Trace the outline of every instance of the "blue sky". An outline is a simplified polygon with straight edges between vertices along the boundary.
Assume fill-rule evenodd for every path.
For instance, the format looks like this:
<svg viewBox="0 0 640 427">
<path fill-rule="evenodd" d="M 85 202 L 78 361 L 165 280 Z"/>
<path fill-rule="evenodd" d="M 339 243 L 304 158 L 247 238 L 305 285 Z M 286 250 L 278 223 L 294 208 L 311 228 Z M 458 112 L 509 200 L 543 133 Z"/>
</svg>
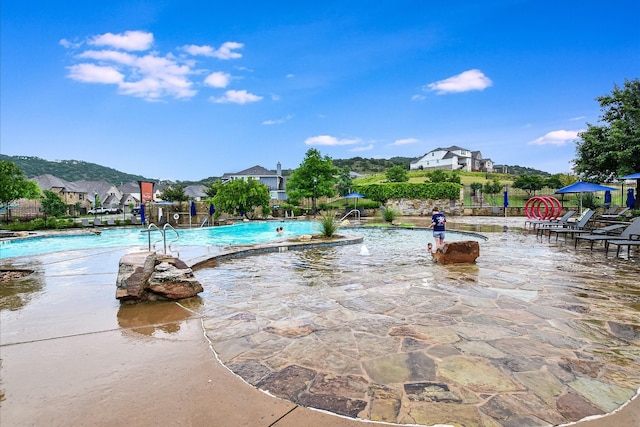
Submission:
<svg viewBox="0 0 640 427">
<path fill-rule="evenodd" d="M 0 4 L 0 133 L 2 154 L 36 156 L 49 160 L 81 160 L 152 178 L 197 180 L 258 165 L 274 169 L 279 161 L 285 169 L 298 167 L 310 147 L 335 159 L 365 158 L 418 157 L 436 148 L 455 145 L 478 151 L 498 164 L 516 164 L 553 172 L 570 172 L 577 132 L 598 121 L 601 111 L 595 98 L 640 75 L 640 3 L 636 0 L 588 1 L 328 1 L 318 2 L 286 1 L 220 2 L 190 1 L 49 1 L 3 0 Z"/>
</svg>

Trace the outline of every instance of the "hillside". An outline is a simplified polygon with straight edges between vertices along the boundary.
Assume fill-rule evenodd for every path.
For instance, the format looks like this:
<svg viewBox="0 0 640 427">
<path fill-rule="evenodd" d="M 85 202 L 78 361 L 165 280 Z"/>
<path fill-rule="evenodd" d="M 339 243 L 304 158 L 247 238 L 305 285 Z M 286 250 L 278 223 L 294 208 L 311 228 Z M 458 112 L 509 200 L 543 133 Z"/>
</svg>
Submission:
<svg viewBox="0 0 640 427">
<path fill-rule="evenodd" d="M 130 174 L 96 164 L 77 160 L 50 161 L 36 157 L 24 156 L 9 156 L 0 154 L 0 161 L 11 161 L 29 178 L 40 175 L 49 174 L 68 181 L 90 180 L 95 181 L 103 180 L 116 185 L 123 183 L 144 180 L 157 181 L 138 175 Z M 382 159 L 355 157 L 348 159 L 333 159 L 333 164 L 340 169 L 347 167 L 352 171 L 365 175 L 383 174 L 389 168 L 398 165 L 402 165 L 408 168 L 411 161 L 416 158 L 402 157 L 393 157 L 389 159 Z M 515 165 L 517 166 L 506 166 L 510 175 L 535 174 L 545 176 L 551 175 L 547 172 Z M 177 181 L 184 185 L 201 184 L 213 183 L 219 177 L 208 177 L 198 181 Z M 285 176 L 290 175 L 291 170 L 282 170 Z"/>
<path fill-rule="evenodd" d="M 116 185 L 128 182 L 134 182 L 140 180 L 148 180 L 144 176 L 124 173 L 111 168 L 92 163 L 76 160 L 72 160 L 50 161 L 36 157 L 0 155 L 0 161 L 8 161 L 12 162 L 29 178 L 40 175 L 49 174 L 68 181 L 74 181 L 87 180 L 94 181 L 103 180 Z"/>
</svg>

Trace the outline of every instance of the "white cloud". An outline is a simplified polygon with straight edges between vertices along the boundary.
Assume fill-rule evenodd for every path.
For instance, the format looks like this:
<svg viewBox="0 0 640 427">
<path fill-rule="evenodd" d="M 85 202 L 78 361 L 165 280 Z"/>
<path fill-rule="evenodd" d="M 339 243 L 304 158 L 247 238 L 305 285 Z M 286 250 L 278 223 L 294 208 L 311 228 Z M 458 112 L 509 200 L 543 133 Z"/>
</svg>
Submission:
<svg viewBox="0 0 640 427">
<path fill-rule="evenodd" d="M 221 72 L 214 72 L 206 77 L 204 81 L 205 85 L 212 87 L 219 88 L 226 88 L 229 84 L 231 79 L 231 75 L 227 73 Z"/>
<path fill-rule="evenodd" d="M 289 114 L 283 118 L 274 120 L 266 120 L 261 123 L 264 125 L 271 125 L 282 124 L 292 119 L 293 117 L 293 115 Z"/>
<path fill-rule="evenodd" d="M 479 70 L 475 69 L 465 71 L 455 76 L 426 85 L 429 90 L 434 91 L 438 94 L 457 93 L 475 90 L 483 90 L 493 84 L 491 80 Z"/>
<path fill-rule="evenodd" d="M 412 102 L 413 101 L 421 101 L 426 99 L 426 96 L 420 94 L 416 94 L 411 97 Z"/>
<path fill-rule="evenodd" d="M 419 142 L 419 140 L 414 138 L 406 138 L 404 139 L 399 139 L 395 141 L 390 145 L 394 146 L 398 146 L 402 145 L 411 144 Z"/>
<path fill-rule="evenodd" d="M 140 31 L 126 31 L 119 34 L 107 33 L 95 36 L 88 41 L 89 44 L 99 46 L 108 46 L 129 51 L 140 51 L 147 50 L 152 46 L 154 38 L 152 33 Z"/>
<path fill-rule="evenodd" d="M 244 48 L 244 44 L 236 42 L 225 42 L 217 50 L 210 46 L 206 45 L 201 46 L 195 45 L 187 45 L 182 47 L 183 50 L 193 56 L 200 56 L 215 57 L 222 60 L 237 59 L 242 57 L 243 55 L 233 50 Z"/>
<path fill-rule="evenodd" d="M 69 77 L 76 80 L 88 83 L 117 84 L 121 83 L 125 76 L 115 68 L 110 66 L 101 66 L 89 63 L 82 63 L 67 67 L 69 73 Z"/>
<path fill-rule="evenodd" d="M 362 140 L 358 139 L 339 139 L 335 137 L 327 135 L 320 135 L 305 139 L 305 144 L 308 145 L 334 146 L 347 145 L 357 144 Z"/>
<path fill-rule="evenodd" d="M 543 136 L 529 142 L 530 145 L 552 145 L 563 146 L 577 139 L 578 135 L 581 131 L 579 130 L 575 131 L 571 130 L 558 130 L 549 132 Z"/>
<path fill-rule="evenodd" d="M 64 38 L 59 41 L 59 43 L 60 45 L 68 49 L 73 49 L 81 47 L 83 43 L 81 42 L 72 42 Z"/>
<path fill-rule="evenodd" d="M 222 72 L 212 72 L 203 67 L 198 68 L 199 55 L 224 59 L 240 58 L 241 54 L 235 51 L 245 45 L 235 42 L 225 42 L 217 50 L 207 46 L 188 45 L 182 48 L 194 56 L 183 55 L 177 55 L 172 52 L 162 54 L 156 51 L 140 52 L 152 48 L 154 37 L 152 33 L 141 31 L 126 31 L 118 34 L 108 33 L 89 37 L 86 42 L 92 46 L 100 46 L 104 49 L 94 48 L 86 49 L 73 56 L 76 63 L 68 67 L 68 78 L 85 83 L 105 83 L 117 85 L 119 94 L 138 97 L 153 101 L 168 97 L 180 99 L 194 97 L 198 93 L 194 88 L 193 76 L 206 76 L 203 85 L 215 88 L 226 88 L 232 80 L 232 75 Z M 220 103 L 236 103 L 241 104 L 260 101 L 262 97 L 242 91 L 228 91 L 221 97 L 213 100 Z M 83 43 L 77 45 L 63 38 L 59 43 L 66 48 L 80 48 Z"/>
<path fill-rule="evenodd" d="M 292 74 L 290 73 L 286 75 L 286 78 L 294 78 L 295 76 L 295 74 Z"/>
<path fill-rule="evenodd" d="M 351 152 L 359 152 L 372 150 L 374 148 L 374 144 L 370 144 L 366 146 L 361 146 L 355 147 L 349 150 Z"/>
<path fill-rule="evenodd" d="M 568 120 L 573 121 L 580 121 L 585 119 L 587 117 L 583 116 L 579 116 L 571 118 Z"/>
<path fill-rule="evenodd" d="M 101 50 L 103 51 L 88 50 L 76 56 L 83 59 L 91 59 L 99 61 L 115 62 L 120 64 L 127 65 L 133 65 L 138 57 L 129 53 L 111 50 Z"/>
<path fill-rule="evenodd" d="M 216 103 L 230 103 L 243 104 L 257 102 L 263 99 L 264 97 L 249 93 L 245 90 L 228 90 L 222 97 L 216 98 L 211 96 L 210 100 Z"/>
</svg>

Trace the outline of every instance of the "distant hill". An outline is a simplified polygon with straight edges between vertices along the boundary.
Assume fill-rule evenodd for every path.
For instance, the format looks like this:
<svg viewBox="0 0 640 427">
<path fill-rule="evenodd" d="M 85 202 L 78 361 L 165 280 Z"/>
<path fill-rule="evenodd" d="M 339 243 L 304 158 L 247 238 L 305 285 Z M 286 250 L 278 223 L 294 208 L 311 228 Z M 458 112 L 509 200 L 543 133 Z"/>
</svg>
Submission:
<svg viewBox="0 0 640 427">
<path fill-rule="evenodd" d="M 40 175 L 49 174 L 70 182 L 84 180 L 96 181 L 103 180 L 115 185 L 142 180 L 158 181 L 138 175 L 129 174 L 96 164 L 77 160 L 50 161 L 36 157 L 26 156 L 9 156 L 0 154 L 0 161 L 11 161 L 29 178 Z M 348 159 L 333 159 L 333 165 L 341 169 L 347 167 L 352 171 L 365 175 L 384 173 L 389 168 L 398 165 L 402 165 L 408 168 L 410 163 L 418 158 L 402 157 L 393 157 L 389 159 L 383 159 L 355 157 Z M 506 165 L 507 173 L 514 175 L 533 174 L 545 176 L 551 175 L 546 172 L 516 165 L 512 166 Z M 181 185 L 208 184 L 216 181 L 220 177 L 208 177 L 198 181 L 178 181 Z M 288 176 L 293 170 L 282 170 L 283 175 Z"/>
<path fill-rule="evenodd" d="M 103 180 L 115 185 L 128 182 L 135 182 L 139 180 L 148 180 L 144 176 L 124 173 L 111 168 L 105 167 L 97 164 L 76 160 L 72 160 L 50 161 L 36 157 L 22 156 L 14 156 L 0 155 L 0 161 L 8 161 L 12 162 L 24 173 L 27 178 L 31 178 L 40 175 L 49 174 L 70 182 L 84 180 L 96 181 Z"/>
<path fill-rule="evenodd" d="M 382 173 L 393 166 L 400 165 L 406 166 L 408 170 L 409 164 L 416 158 L 402 157 L 393 157 L 390 159 L 383 159 L 354 157 L 349 159 L 333 159 L 333 165 L 341 169 L 343 169 L 346 165 L 352 171 L 363 174 L 373 174 Z"/>
</svg>

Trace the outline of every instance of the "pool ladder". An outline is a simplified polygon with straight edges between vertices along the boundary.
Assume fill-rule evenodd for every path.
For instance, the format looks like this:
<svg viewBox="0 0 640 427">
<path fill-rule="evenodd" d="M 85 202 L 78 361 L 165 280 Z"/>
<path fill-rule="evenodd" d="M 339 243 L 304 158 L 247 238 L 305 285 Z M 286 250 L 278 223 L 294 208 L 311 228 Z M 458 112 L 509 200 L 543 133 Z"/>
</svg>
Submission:
<svg viewBox="0 0 640 427">
<path fill-rule="evenodd" d="M 164 224 L 163 229 L 159 228 L 156 224 L 150 223 L 146 230 L 142 232 L 146 232 L 148 236 L 148 251 L 156 250 L 156 244 L 162 241 L 163 243 L 163 253 L 167 255 L 167 232 L 172 230 L 175 234 L 175 239 L 171 240 L 168 245 L 169 252 L 173 252 L 172 245 L 175 241 L 176 243 L 179 239 L 179 235 L 176 229 L 168 223 Z M 152 243 L 151 240 L 151 233 L 155 230 L 161 233 L 162 237 Z M 175 251 L 178 256 L 179 256 L 179 252 Z"/>
</svg>

